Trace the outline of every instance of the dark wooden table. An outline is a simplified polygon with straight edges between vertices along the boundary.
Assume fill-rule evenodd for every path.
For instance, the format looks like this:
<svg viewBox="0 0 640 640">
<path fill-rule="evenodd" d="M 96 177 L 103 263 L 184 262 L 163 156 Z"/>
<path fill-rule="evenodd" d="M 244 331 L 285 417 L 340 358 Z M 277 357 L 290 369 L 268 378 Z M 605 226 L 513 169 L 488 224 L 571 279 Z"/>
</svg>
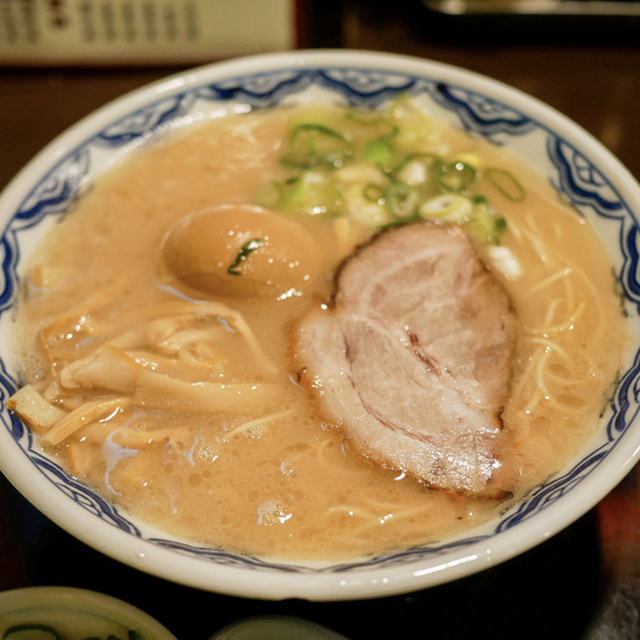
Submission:
<svg viewBox="0 0 640 640">
<path fill-rule="evenodd" d="M 443 586 L 404 596 L 349 603 L 265 602 L 222 596 L 168 583 L 115 562 L 72 538 L 37 512 L 0 476 L 0 590 L 34 584 L 77 586 L 105 592 L 141 607 L 169 627 L 181 639 L 204 640 L 224 625 L 243 617 L 268 613 L 289 613 L 325 624 L 353 640 L 383 638 L 527 638 L 603 640 L 640 638 L 640 483 L 635 469 L 617 489 L 578 522 L 532 551 L 481 574 Z M 640 179 L 640 36 L 628 26 L 568 23 L 479 22 L 464 24 L 427 13 L 418 2 L 398 1 L 390 8 L 375 2 L 345 2 L 342 18 L 342 47 L 397 52 L 467 67 L 521 89 L 565 113 L 601 141 Z M 126 92 L 169 74 L 179 68 L 0 68 L 0 189 L 45 144 L 88 113 Z"/>
</svg>

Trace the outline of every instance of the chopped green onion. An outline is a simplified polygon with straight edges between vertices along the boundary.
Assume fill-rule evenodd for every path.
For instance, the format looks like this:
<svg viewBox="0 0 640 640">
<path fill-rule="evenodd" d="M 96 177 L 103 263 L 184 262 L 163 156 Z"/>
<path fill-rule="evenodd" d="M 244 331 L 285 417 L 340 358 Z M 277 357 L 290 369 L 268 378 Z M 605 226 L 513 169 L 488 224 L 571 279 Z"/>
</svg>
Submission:
<svg viewBox="0 0 640 640">
<path fill-rule="evenodd" d="M 473 205 L 476 206 L 484 206 L 488 208 L 489 206 L 489 202 L 485 195 L 478 194 L 474 195 L 471 199 Z"/>
<path fill-rule="evenodd" d="M 381 137 L 366 141 L 363 147 L 362 154 L 362 159 L 366 161 L 373 162 L 379 165 L 387 166 L 391 164 L 395 154 L 395 150 L 393 146 L 386 138 Z"/>
<path fill-rule="evenodd" d="M 473 207 L 472 201 L 458 194 L 450 193 L 446 193 L 435 197 L 427 201 L 420 206 L 419 211 L 420 215 L 424 218 L 431 219 L 439 219 L 454 222 L 459 222 L 465 220 L 472 213 Z"/>
<path fill-rule="evenodd" d="M 341 167 L 348 158 L 352 156 L 353 152 L 351 144 L 343 134 L 322 124 L 304 123 L 295 127 L 292 132 L 282 162 L 288 166 L 302 169 L 306 169 L 321 165 L 326 165 L 336 168 Z"/>
<path fill-rule="evenodd" d="M 443 164 L 440 168 L 439 175 L 439 182 L 444 189 L 455 193 L 460 193 L 472 184 L 476 178 L 476 171 L 474 167 L 461 161 L 453 161 L 455 162 Z"/>
<path fill-rule="evenodd" d="M 431 174 L 439 171 L 442 164 L 441 158 L 434 154 L 422 153 L 416 153 L 408 155 L 399 162 L 392 172 L 397 179 L 412 185 L 426 182 Z"/>
<path fill-rule="evenodd" d="M 408 218 L 412 216 L 416 213 L 419 201 L 419 192 L 415 187 L 402 183 L 392 183 L 386 189 L 384 193 L 385 204 L 391 213 L 400 218 Z"/>
<path fill-rule="evenodd" d="M 411 153 L 403 158 L 394 169 L 394 173 L 398 173 L 400 171 L 408 164 L 415 161 L 423 163 L 426 167 L 432 168 L 441 163 L 441 159 L 438 155 L 430 153 Z"/>
<path fill-rule="evenodd" d="M 508 199 L 515 202 L 521 202 L 525 197 L 525 191 L 520 182 L 508 171 L 496 168 L 488 168 L 485 172 L 487 179 Z"/>
<path fill-rule="evenodd" d="M 504 217 L 495 215 L 491 209 L 485 197 L 479 196 L 473 199 L 474 206 L 472 214 L 464 226 L 471 234 L 475 236 L 484 243 L 489 244 L 500 245 L 501 239 L 507 227 L 507 223 Z"/>
<path fill-rule="evenodd" d="M 250 254 L 263 244 L 263 240 L 260 237 L 250 240 L 242 246 L 236 257 L 227 270 L 230 275 L 243 275 L 239 268 L 242 264 L 249 256 Z"/>
<path fill-rule="evenodd" d="M 370 202 L 374 202 L 383 204 L 385 195 L 384 189 L 380 186 L 376 184 L 370 183 L 365 186 L 363 190 L 363 197 Z"/>
<path fill-rule="evenodd" d="M 319 171 L 305 171 L 294 183 L 292 187 L 285 196 L 282 203 L 283 208 L 289 211 L 314 215 L 323 214 L 332 214 L 339 210 L 342 204 L 342 193 L 335 178 L 335 172 Z"/>
</svg>

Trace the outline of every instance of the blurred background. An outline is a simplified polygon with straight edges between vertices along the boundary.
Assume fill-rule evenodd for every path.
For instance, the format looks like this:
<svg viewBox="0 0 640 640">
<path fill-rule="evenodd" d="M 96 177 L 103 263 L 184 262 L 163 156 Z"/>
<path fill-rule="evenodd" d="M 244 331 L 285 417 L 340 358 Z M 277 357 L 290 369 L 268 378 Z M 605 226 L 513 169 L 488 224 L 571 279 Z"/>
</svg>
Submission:
<svg viewBox="0 0 640 640">
<path fill-rule="evenodd" d="M 576 121 L 612 151 L 640 180 L 640 2 L 607 0 L 340 0 L 0 0 L 0 190 L 46 143 L 93 110 L 131 90 L 191 66 L 242 55 L 301 48 L 346 48 L 400 53 L 457 65 L 487 75 L 531 94 Z M 35 584 L 86 587 L 124 599 L 156 617 L 181 639 L 204 640 L 228 623 L 251 615 L 287 613 L 323 624 L 353 640 L 383 638 L 464 638 L 630 639 L 640 637 L 640 491 L 636 469 L 612 494 L 574 525 L 531 552 L 481 574 L 431 590 L 381 600 L 349 603 L 259 602 L 211 594 L 165 582 L 126 567 L 84 546 L 40 515 L 0 476 L 0 590 Z"/>
</svg>

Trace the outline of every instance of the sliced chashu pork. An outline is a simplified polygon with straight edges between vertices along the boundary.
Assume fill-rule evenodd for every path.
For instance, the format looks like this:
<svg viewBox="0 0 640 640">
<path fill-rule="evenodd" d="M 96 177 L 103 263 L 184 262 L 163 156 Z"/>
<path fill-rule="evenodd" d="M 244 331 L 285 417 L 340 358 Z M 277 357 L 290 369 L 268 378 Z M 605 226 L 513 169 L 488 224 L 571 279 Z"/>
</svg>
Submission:
<svg viewBox="0 0 640 640">
<path fill-rule="evenodd" d="M 458 227 L 437 225 L 425 222 L 396 227 L 383 232 L 347 260 L 338 272 L 334 298 L 331 307 L 314 311 L 303 321 L 297 333 L 297 356 L 301 378 L 318 400 L 321 410 L 346 434 L 362 454 L 386 467 L 409 473 L 430 486 L 471 494 L 496 494 L 491 477 L 498 464 L 497 435 L 501 428 L 501 412 L 507 398 L 516 328 L 514 314 L 505 290 L 480 260 L 466 234 Z"/>
</svg>

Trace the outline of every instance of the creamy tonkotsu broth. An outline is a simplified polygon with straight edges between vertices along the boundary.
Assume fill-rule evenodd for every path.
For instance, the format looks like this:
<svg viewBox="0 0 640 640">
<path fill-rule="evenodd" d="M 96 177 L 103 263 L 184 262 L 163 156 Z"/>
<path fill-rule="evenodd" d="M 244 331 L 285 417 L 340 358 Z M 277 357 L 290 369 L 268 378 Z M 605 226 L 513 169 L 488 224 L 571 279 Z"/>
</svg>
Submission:
<svg viewBox="0 0 640 640">
<path fill-rule="evenodd" d="M 335 272 L 342 260 L 385 225 L 427 218 L 443 224 L 462 224 L 485 261 L 508 292 L 518 317 L 518 338 L 510 396 L 504 411 L 496 485 L 513 500 L 562 467 L 590 437 L 619 364 L 625 326 L 609 260 L 592 228 L 577 212 L 561 203 L 556 191 L 501 149 L 430 119 L 410 102 L 399 101 L 381 113 L 361 112 L 326 106 L 304 106 L 226 116 L 141 151 L 95 183 L 51 233 L 31 262 L 18 317 L 20 374 L 26 386 L 8 403 L 39 435 L 41 444 L 74 474 L 140 518 L 180 537 L 241 552 L 293 559 L 338 559 L 377 553 L 444 539 L 499 513 L 506 500 L 482 499 L 430 489 L 397 469 L 385 469 L 367 460 L 320 414 L 298 380 L 291 336 L 301 316 L 330 300 Z"/>
</svg>

